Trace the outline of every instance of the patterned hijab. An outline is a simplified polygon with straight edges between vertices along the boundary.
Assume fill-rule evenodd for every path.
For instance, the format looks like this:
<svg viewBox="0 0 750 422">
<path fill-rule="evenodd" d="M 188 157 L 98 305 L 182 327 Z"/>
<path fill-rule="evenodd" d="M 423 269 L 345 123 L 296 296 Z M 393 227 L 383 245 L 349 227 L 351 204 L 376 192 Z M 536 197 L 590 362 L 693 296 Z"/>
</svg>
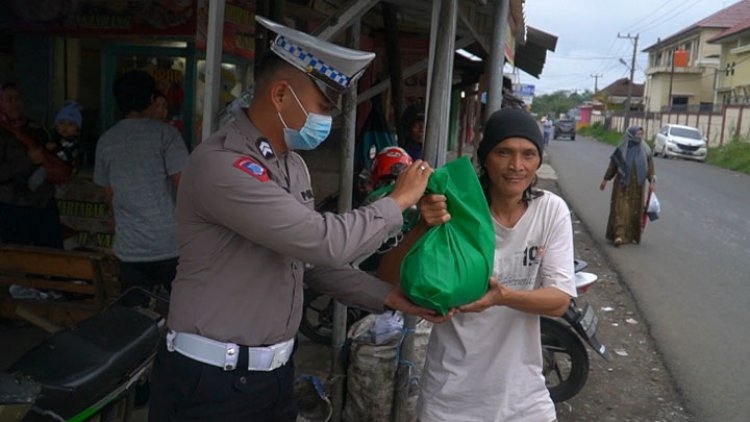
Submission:
<svg viewBox="0 0 750 422">
<path fill-rule="evenodd" d="M 638 126 L 631 126 L 626 131 L 622 141 L 616 149 L 610 158 L 616 165 L 621 178 L 621 184 L 626 188 L 630 180 L 630 174 L 635 168 L 637 177 L 636 179 L 639 186 L 643 186 L 647 176 L 648 160 L 651 154 L 651 150 L 641 137 L 636 137 L 637 131 L 642 131 L 642 127 Z"/>
</svg>

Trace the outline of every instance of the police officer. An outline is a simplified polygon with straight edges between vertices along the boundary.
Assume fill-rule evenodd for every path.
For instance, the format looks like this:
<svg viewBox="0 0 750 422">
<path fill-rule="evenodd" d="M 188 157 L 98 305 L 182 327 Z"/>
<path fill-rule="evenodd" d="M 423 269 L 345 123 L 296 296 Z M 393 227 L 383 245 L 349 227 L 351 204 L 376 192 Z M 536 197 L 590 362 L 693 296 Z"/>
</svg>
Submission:
<svg viewBox="0 0 750 422">
<path fill-rule="evenodd" d="M 159 350 L 154 366 L 149 420 L 162 422 L 174 420 L 227 421 L 294 421 L 298 413 L 293 398 L 294 369 L 290 357 L 301 317 L 304 281 L 319 291 L 376 313 L 392 307 L 439 323 L 444 317 L 410 303 L 399 289 L 346 265 L 357 257 L 374 252 L 383 241 L 399 232 L 402 224 L 402 211 L 416 203 L 422 195 L 431 171 L 427 163 L 417 160 L 401 174 L 391 195 L 366 206 L 342 215 L 315 213 L 310 177 L 304 161 L 294 150 L 311 150 L 324 141 L 330 132 L 332 116 L 340 107 L 341 95 L 355 83 L 375 54 L 346 49 L 258 17 L 257 21 L 277 34 L 256 76 L 254 97 L 248 109 L 238 112 L 231 121 L 195 149 L 182 175 L 177 204 L 180 238 L 180 257 L 171 297 L 166 346 Z"/>
</svg>

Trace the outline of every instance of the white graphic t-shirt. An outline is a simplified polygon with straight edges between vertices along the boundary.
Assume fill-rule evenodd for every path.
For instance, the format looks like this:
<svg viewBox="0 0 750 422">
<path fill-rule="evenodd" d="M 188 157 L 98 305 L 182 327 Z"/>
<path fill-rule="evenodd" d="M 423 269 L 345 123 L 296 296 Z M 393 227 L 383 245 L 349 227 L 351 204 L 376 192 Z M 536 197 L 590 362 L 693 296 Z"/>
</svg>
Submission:
<svg viewBox="0 0 750 422">
<path fill-rule="evenodd" d="M 511 421 L 543 422 L 556 420 L 555 409 L 547 391 L 542 373 L 542 357 L 539 315 L 521 312 L 507 307 L 496 306 L 479 313 L 458 314 L 447 323 L 435 325 L 430 338 L 425 367 L 421 380 L 422 388 L 418 406 L 419 417 L 421 422 L 440 421 L 462 422 Z M 495 222 L 496 244 L 493 275 L 509 288 L 521 290 L 530 290 L 552 286 L 575 297 L 573 235 L 569 211 L 563 199 L 545 190 L 542 196 L 531 201 L 527 210 L 514 228 L 506 228 Z"/>
</svg>

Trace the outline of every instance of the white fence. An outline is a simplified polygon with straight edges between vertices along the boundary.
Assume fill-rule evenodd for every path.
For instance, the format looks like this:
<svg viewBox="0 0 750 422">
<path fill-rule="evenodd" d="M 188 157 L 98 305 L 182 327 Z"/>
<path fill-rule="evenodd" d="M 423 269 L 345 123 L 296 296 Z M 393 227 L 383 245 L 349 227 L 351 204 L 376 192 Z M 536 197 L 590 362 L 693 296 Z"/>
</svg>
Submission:
<svg viewBox="0 0 750 422">
<path fill-rule="evenodd" d="M 679 111 L 656 113 L 637 114 L 630 117 L 630 125 L 637 125 L 644 128 L 644 135 L 646 139 L 651 140 L 662 126 L 668 123 L 685 125 L 699 128 L 708 140 L 709 147 L 722 146 L 736 138 L 750 140 L 750 106 L 744 105 L 729 105 L 724 107 L 722 112 L 703 112 Z M 616 131 L 624 132 L 624 116 L 611 116 L 609 128 Z M 605 124 L 605 117 L 601 115 L 592 115 L 592 124 L 597 122 Z"/>
</svg>

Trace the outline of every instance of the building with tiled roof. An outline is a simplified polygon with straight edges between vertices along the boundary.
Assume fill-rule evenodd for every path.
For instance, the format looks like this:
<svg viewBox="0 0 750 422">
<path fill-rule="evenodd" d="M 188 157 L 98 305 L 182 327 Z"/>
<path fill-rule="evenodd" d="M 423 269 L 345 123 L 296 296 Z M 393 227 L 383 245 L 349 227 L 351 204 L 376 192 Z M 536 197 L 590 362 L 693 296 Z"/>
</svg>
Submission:
<svg viewBox="0 0 750 422">
<path fill-rule="evenodd" d="M 630 82 L 629 78 L 622 78 L 613 82 L 600 90 L 600 92 L 605 93 L 604 97 L 609 108 L 613 107 L 620 108 L 624 106 L 628 95 L 628 90 Z M 642 110 L 643 106 L 644 84 L 640 84 L 634 83 L 632 87 L 630 106 L 631 110 Z"/>
<path fill-rule="evenodd" d="M 716 87 L 717 101 L 726 104 L 750 104 L 750 18 L 749 18 L 727 29 L 710 39 L 709 43 L 720 45 L 721 49 L 719 69 L 716 80 Z"/>
<path fill-rule="evenodd" d="M 643 50 L 649 54 L 646 85 L 646 110 L 651 111 L 659 111 L 665 108 L 685 109 L 690 108 L 712 109 L 717 100 L 716 95 L 715 76 L 721 65 L 721 45 L 711 41 L 735 27 L 750 20 L 750 0 L 742 0 L 719 11 L 659 41 Z M 681 50 L 687 55 L 686 66 L 673 66 L 673 55 L 676 50 Z"/>
</svg>

